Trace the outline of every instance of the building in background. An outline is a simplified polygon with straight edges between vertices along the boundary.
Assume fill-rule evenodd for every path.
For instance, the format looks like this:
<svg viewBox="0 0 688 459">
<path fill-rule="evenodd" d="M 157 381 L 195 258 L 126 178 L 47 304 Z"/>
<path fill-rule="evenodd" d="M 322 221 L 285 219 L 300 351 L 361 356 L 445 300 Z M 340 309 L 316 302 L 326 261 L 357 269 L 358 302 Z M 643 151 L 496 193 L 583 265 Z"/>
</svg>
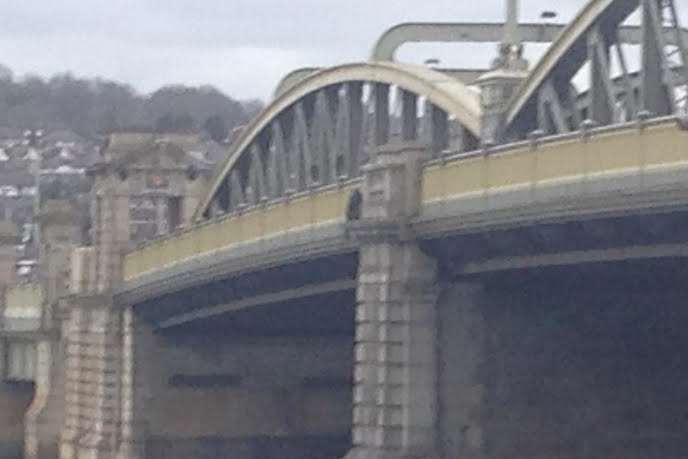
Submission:
<svg viewBox="0 0 688 459">
<path fill-rule="evenodd" d="M 98 161 L 88 170 L 94 180 L 91 203 L 91 220 L 95 219 L 95 213 L 99 211 L 98 200 L 106 188 L 114 187 L 128 196 L 128 209 L 129 241 L 134 245 L 175 231 L 190 220 L 214 166 L 224 155 L 219 145 L 194 135 L 157 135 L 146 133 L 119 133 L 111 135 L 104 147 Z"/>
<path fill-rule="evenodd" d="M 68 291 L 72 267 L 69 261 L 72 248 L 79 245 L 87 246 L 99 237 L 92 223 L 104 207 L 100 201 L 105 195 L 119 194 L 126 209 L 122 214 L 127 226 L 127 245 L 131 247 L 179 229 L 189 222 L 216 163 L 225 157 L 224 147 L 198 135 L 135 133 L 115 133 L 102 144 L 90 143 L 67 131 L 49 133 L 0 129 L 0 271 L 0 457 L 20 457 L 27 423 L 31 439 L 55 436 L 49 431 L 51 415 L 61 410 L 55 400 L 36 399 L 29 405 L 35 389 L 55 384 L 62 356 L 50 353 L 43 355 L 37 350 L 41 343 L 50 343 L 61 335 L 59 299 Z M 41 376 L 36 374 L 36 361 L 40 358 L 56 362 L 55 370 Z"/>
</svg>

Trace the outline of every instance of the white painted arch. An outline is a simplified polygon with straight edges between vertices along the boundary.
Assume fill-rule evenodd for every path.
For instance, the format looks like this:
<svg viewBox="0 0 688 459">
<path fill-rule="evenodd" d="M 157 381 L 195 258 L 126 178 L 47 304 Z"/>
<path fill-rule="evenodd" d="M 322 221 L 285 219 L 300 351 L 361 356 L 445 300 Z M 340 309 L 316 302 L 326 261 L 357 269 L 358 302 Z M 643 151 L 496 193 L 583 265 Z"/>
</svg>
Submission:
<svg viewBox="0 0 688 459">
<path fill-rule="evenodd" d="M 365 82 L 395 85 L 405 90 L 423 97 L 452 116 L 465 128 L 475 136 L 479 138 L 481 112 L 479 94 L 476 90 L 468 87 L 452 77 L 425 67 L 407 64 L 380 62 L 378 63 L 357 63 L 343 65 L 320 71 L 304 79 L 291 89 L 277 98 L 245 128 L 239 137 L 230 148 L 230 153 L 225 161 L 218 166 L 207 190 L 194 214 L 194 220 L 198 221 L 209 206 L 214 195 L 232 169 L 234 165 L 255 139 L 281 113 L 306 96 L 329 86 L 351 82 Z"/>
</svg>

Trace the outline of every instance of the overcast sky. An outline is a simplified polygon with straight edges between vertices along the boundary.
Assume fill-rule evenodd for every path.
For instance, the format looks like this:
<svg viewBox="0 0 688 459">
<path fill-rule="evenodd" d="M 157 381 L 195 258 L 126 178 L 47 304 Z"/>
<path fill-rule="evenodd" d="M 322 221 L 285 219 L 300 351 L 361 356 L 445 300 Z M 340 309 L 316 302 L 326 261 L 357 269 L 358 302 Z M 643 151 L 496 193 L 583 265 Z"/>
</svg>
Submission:
<svg viewBox="0 0 688 459">
<path fill-rule="evenodd" d="M 329 65 L 367 59 L 374 42 L 388 26 L 407 21 L 495 21 L 503 18 L 503 0 L 1 0 L 0 61 L 19 75 L 31 73 L 47 76 L 67 70 L 78 76 L 99 76 L 128 83 L 140 91 L 149 92 L 165 84 L 180 83 L 193 85 L 212 84 L 236 98 L 268 98 L 277 81 L 286 73 L 298 67 Z M 562 21 L 568 19 L 584 4 L 584 0 L 522 0 L 521 21 L 536 20 L 543 9 L 556 9 Z M 453 47 L 451 54 L 468 65 L 487 62 L 492 51 L 480 53 Z M 407 48 L 400 51 L 400 58 L 417 59 L 427 50 Z M 448 54 L 444 47 L 438 54 Z"/>
</svg>

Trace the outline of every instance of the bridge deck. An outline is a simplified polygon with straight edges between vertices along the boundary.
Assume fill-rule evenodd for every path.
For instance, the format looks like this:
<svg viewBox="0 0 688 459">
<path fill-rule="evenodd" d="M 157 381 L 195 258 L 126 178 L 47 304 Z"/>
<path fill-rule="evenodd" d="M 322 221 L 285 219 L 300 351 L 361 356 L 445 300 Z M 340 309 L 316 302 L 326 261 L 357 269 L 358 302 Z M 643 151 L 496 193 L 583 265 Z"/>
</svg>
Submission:
<svg viewBox="0 0 688 459">
<path fill-rule="evenodd" d="M 423 178 L 423 213 L 416 224 L 421 235 L 438 231 L 438 222 L 442 222 L 441 232 L 465 230 L 473 223 L 476 227 L 488 227 L 491 223 L 503 225 L 506 211 L 512 221 L 546 219 L 579 212 L 570 202 L 585 197 L 594 199 L 591 205 L 613 206 L 596 198 L 599 194 L 621 196 L 625 207 L 652 206 L 643 199 L 644 193 L 683 186 L 681 171 L 688 171 L 688 133 L 672 118 L 594 130 L 522 143 L 445 158 L 427 164 Z M 309 242 L 322 245 L 342 244 L 345 238 L 344 219 L 348 198 L 360 182 L 352 182 L 273 202 L 189 229 L 171 237 L 154 242 L 126 255 L 124 292 L 132 288 L 143 288 L 149 283 L 159 283 L 183 265 L 196 270 L 204 264 L 211 263 L 221 254 L 246 253 L 243 269 L 250 270 L 252 257 L 259 253 L 267 254 L 285 245 L 293 248 Z M 636 193 L 638 200 L 629 199 L 627 195 Z"/>
</svg>

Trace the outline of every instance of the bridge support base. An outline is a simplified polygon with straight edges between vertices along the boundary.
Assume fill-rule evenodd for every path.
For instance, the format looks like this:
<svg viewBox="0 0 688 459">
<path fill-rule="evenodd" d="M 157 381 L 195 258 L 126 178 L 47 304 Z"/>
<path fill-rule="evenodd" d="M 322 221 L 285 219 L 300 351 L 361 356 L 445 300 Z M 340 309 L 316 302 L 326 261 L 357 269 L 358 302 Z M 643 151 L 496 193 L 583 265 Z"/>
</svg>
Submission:
<svg viewBox="0 0 688 459">
<path fill-rule="evenodd" d="M 372 458 L 433 457 L 435 448 L 436 390 L 435 304 L 437 295 L 434 262 L 426 256 L 413 244 L 386 244 L 364 247 L 360 256 L 355 357 L 355 374 L 353 440 L 355 447 L 348 457 L 357 459 Z"/>
<path fill-rule="evenodd" d="M 429 154 L 424 148 L 402 145 L 397 147 L 383 147 L 377 154 L 377 162 L 365 168 L 364 179 L 362 218 L 351 225 L 351 233 L 360 243 L 357 297 L 354 376 L 353 449 L 348 455 L 349 459 L 425 458 L 435 457 L 437 408 L 436 354 L 436 301 L 439 291 L 434 260 L 422 252 L 414 238 L 408 233 L 406 222 L 418 213 L 420 205 L 420 163 Z"/>
<path fill-rule="evenodd" d="M 36 368 L 35 395 L 25 417 L 25 428 L 24 455 L 25 459 L 52 459 L 58 457 L 59 453 L 60 436 L 64 415 L 65 402 L 64 393 L 64 353 L 62 342 L 58 339 L 40 341 L 37 346 L 36 357 Z"/>
<path fill-rule="evenodd" d="M 119 449 L 121 422 L 123 388 L 121 379 L 125 373 L 121 370 L 129 364 L 124 357 L 122 343 L 126 336 L 123 326 L 122 312 L 115 309 L 112 305 L 111 295 L 82 295 L 75 299 L 70 309 L 70 326 L 64 335 L 67 349 L 67 377 L 66 396 L 70 403 L 70 409 L 67 414 L 61 440 L 60 451 L 60 459 L 114 459 Z"/>
</svg>

